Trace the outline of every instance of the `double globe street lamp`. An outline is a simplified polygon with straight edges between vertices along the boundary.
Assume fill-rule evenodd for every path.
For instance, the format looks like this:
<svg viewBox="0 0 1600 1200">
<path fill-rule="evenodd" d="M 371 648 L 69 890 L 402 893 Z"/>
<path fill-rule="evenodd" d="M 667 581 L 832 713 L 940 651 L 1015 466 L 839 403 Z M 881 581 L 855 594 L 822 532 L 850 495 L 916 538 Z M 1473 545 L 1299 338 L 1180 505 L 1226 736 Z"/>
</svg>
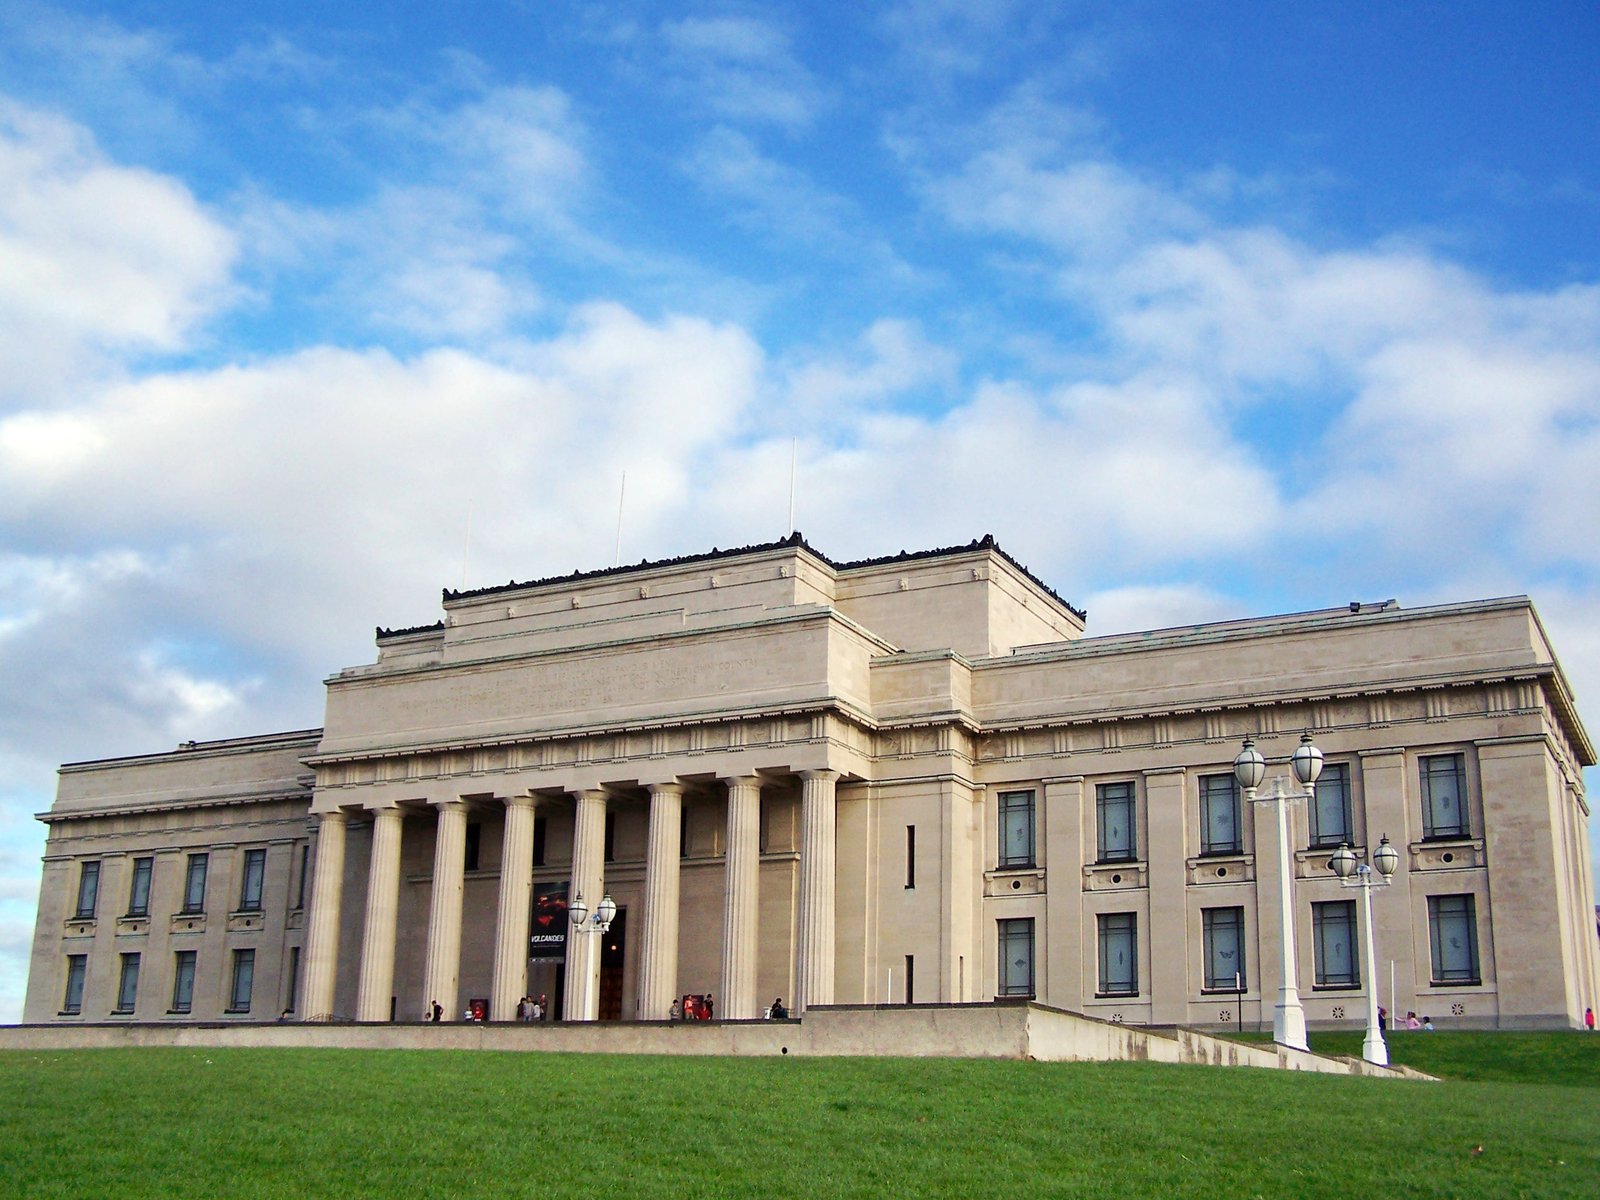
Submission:
<svg viewBox="0 0 1600 1200">
<path fill-rule="evenodd" d="M 1378 1016 L 1378 997 L 1371 889 L 1388 886 L 1398 866 L 1399 854 L 1384 835 L 1372 856 L 1372 864 L 1360 861 L 1348 844 L 1342 844 L 1330 859 L 1330 867 L 1340 879 L 1343 887 L 1361 889 L 1364 930 L 1361 969 L 1366 984 L 1367 1028 L 1363 1046 L 1363 1059 L 1376 1065 L 1387 1066 L 1389 1059 Z M 1378 875 L 1374 879 L 1374 866 Z"/>
<path fill-rule="evenodd" d="M 1274 776 L 1272 794 L 1258 798 L 1257 791 L 1265 777 L 1267 763 L 1248 736 L 1234 762 L 1234 775 L 1248 802 L 1274 805 L 1276 809 L 1279 857 L 1282 984 L 1274 1014 L 1274 1043 L 1302 1051 L 1308 1050 L 1305 1016 L 1298 992 L 1288 815 L 1287 811 L 1290 801 L 1312 797 L 1323 765 L 1323 754 L 1306 732 L 1290 760 L 1294 777 L 1301 787 L 1299 796 L 1286 792 L 1283 776 Z"/>
<path fill-rule="evenodd" d="M 603 892 L 603 898 L 591 914 L 580 890 L 569 906 L 569 917 L 574 935 L 589 935 L 597 938 L 608 932 L 617 912 L 617 907 L 609 892 Z M 599 951 L 597 946 L 592 954 L 583 956 L 583 977 L 581 981 L 581 1003 L 576 1005 L 577 1015 L 568 1019 L 591 1020 L 591 991 L 594 985 L 595 965 Z"/>
</svg>

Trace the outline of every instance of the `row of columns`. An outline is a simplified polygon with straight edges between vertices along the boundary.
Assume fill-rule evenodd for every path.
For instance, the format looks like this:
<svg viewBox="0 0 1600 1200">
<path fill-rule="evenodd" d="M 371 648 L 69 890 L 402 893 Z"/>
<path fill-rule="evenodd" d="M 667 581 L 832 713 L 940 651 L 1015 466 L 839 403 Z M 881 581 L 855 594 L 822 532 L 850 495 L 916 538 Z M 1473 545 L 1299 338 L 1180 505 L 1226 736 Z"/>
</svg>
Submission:
<svg viewBox="0 0 1600 1200">
<path fill-rule="evenodd" d="M 835 904 L 835 771 L 802 771 L 800 901 L 795 1010 L 833 1003 Z M 726 1019 L 754 1019 L 761 1011 L 755 988 L 758 953 L 760 778 L 752 775 L 728 778 L 728 832 L 723 927 L 723 971 L 718 1012 Z M 644 913 L 639 976 L 639 1017 L 648 1020 L 667 1019 L 677 986 L 680 904 L 680 820 L 684 788 L 678 783 L 650 784 Z M 536 795 L 507 796 L 491 987 L 491 1012 L 502 1017 L 513 1010 L 526 987 L 531 908 Z M 356 1012 L 359 1022 L 390 1019 L 397 929 L 402 810 L 393 804 L 375 809 Z M 467 804 L 461 799 L 432 802 L 438 813 L 424 981 L 424 1003 L 439 999 L 454 1017 L 459 996 Z M 337 810 L 321 814 L 312 894 L 302 1012 L 312 1021 L 332 1019 L 338 960 L 339 929 L 348 816 Z M 602 896 L 606 791 L 573 792 L 576 812 L 570 886 L 593 910 Z M 568 1020 L 598 1019 L 599 938 L 568 930 L 565 1007 Z"/>
</svg>

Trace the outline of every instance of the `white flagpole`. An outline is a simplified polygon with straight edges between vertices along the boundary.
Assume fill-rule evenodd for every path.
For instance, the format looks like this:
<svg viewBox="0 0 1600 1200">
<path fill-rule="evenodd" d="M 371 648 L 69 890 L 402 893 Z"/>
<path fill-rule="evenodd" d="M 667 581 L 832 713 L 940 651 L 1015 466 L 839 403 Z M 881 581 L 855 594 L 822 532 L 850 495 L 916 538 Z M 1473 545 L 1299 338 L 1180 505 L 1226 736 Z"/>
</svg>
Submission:
<svg viewBox="0 0 1600 1200">
<path fill-rule="evenodd" d="M 619 497 L 614 566 L 620 566 L 620 551 L 626 483 L 626 472 L 622 471 Z"/>
</svg>

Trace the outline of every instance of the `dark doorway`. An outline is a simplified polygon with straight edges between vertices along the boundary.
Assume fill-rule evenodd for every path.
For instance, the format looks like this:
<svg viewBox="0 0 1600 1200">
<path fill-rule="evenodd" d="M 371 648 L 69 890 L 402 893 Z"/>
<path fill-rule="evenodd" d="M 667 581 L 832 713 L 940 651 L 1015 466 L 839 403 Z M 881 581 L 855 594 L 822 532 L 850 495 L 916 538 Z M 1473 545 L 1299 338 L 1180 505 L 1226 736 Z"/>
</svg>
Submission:
<svg viewBox="0 0 1600 1200">
<path fill-rule="evenodd" d="M 626 941 L 626 910 L 619 908 L 608 932 L 602 936 L 601 944 L 598 1016 L 600 1020 L 619 1021 L 622 1017 L 624 965 Z"/>
</svg>

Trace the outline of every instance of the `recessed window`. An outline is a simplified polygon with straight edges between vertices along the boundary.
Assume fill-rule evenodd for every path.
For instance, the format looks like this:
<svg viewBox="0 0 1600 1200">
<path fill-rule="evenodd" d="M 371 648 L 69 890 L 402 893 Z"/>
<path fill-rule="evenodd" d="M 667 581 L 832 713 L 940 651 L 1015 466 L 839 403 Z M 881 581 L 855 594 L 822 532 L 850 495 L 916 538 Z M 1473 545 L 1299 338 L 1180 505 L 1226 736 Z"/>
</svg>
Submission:
<svg viewBox="0 0 1600 1200">
<path fill-rule="evenodd" d="M 1137 857 L 1135 826 L 1135 800 L 1134 785 L 1130 780 L 1096 785 L 1096 796 L 1098 862 L 1131 861 Z"/>
<path fill-rule="evenodd" d="M 1031 917 L 998 920 L 998 976 L 999 994 L 1003 996 L 1030 996 L 1034 994 L 1034 921 Z"/>
<path fill-rule="evenodd" d="M 1237 781 L 1232 774 L 1201 776 L 1200 781 L 1201 853 L 1208 854 L 1239 853 L 1243 850 Z"/>
<path fill-rule="evenodd" d="M 1308 807 L 1310 845 L 1314 848 L 1336 847 L 1344 843 L 1355 844 L 1351 815 L 1351 793 L 1349 763 L 1326 763 L 1316 782 L 1314 797 Z"/>
<path fill-rule="evenodd" d="M 306 892 L 310 865 L 309 854 L 311 846 L 307 843 L 300 846 L 298 874 L 295 908 L 300 910 L 305 907 Z"/>
<path fill-rule="evenodd" d="M 239 911 L 258 911 L 262 910 L 266 856 L 266 850 L 262 848 L 247 850 L 245 854 L 243 875 L 239 907 Z"/>
<path fill-rule="evenodd" d="M 1476 931 L 1475 898 L 1472 894 L 1428 896 L 1428 905 L 1432 966 L 1432 981 L 1435 985 L 1462 984 L 1476 985 L 1481 982 Z"/>
<path fill-rule="evenodd" d="M 1238 907 L 1202 909 L 1203 930 L 1204 986 L 1206 990 L 1244 991 L 1247 982 L 1247 968 L 1245 956 L 1243 907 Z"/>
<path fill-rule="evenodd" d="M 150 857 L 140 857 L 133 860 L 133 867 L 127 916 L 132 917 L 148 917 L 154 858 Z"/>
<path fill-rule="evenodd" d="M 1137 928 L 1136 913 L 1106 913 L 1098 915 L 1099 967 L 1099 993 L 1104 996 L 1124 996 L 1137 995 L 1139 991 L 1138 975 Z"/>
<path fill-rule="evenodd" d="M 131 1014 L 135 1009 L 140 968 L 141 955 L 137 953 L 122 953 L 121 964 L 116 1007 L 114 1011 L 118 1014 Z"/>
<path fill-rule="evenodd" d="M 284 1007 L 284 1013 L 291 1013 L 296 1012 L 298 983 L 300 971 L 300 964 L 301 948 L 296 946 L 290 948 L 286 984 L 286 991 Z"/>
<path fill-rule="evenodd" d="M 229 1013 L 248 1013 L 251 1006 L 255 957 L 255 949 L 235 949 L 233 953 L 230 994 L 228 1009 Z"/>
<path fill-rule="evenodd" d="M 182 912 L 188 914 L 204 912 L 206 882 L 208 866 L 208 855 L 203 853 L 189 855 L 187 868 Z"/>
<path fill-rule="evenodd" d="M 1469 836 L 1470 828 L 1467 803 L 1465 757 L 1458 753 L 1423 757 L 1420 762 L 1424 834 L 1426 838 L 1460 838 Z"/>
<path fill-rule="evenodd" d="M 908 954 L 904 956 L 904 1003 L 909 1005 L 914 1003 L 914 986 L 915 966 L 914 955 Z"/>
<path fill-rule="evenodd" d="M 536 816 L 534 824 L 533 851 L 533 865 L 537 867 L 546 865 L 546 858 L 547 818 Z"/>
<path fill-rule="evenodd" d="M 1000 792 L 998 799 L 1000 818 L 1000 846 L 999 867 L 1003 869 L 1032 868 L 1035 864 L 1035 795 L 1032 790 Z"/>
<path fill-rule="evenodd" d="M 478 822 L 466 824 L 464 842 L 464 870 L 470 872 L 479 870 L 481 844 L 482 824 Z"/>
<path fill-rule="evenodd" d="M 916 885 L 916 828 L 913 824 L 906 827 L 905 878 L 904 888 L 909 889 L 914 889 Z"/>
<path fill-rule="evenodd" d="M 87 955 L 69 955 L 67 961 L 67 970 L 66 985 L 61 1015 L 77 1015 L 81 1013 L 86 974 Z"/>
<path fill-rule="evenodd" d="M 1312 904 L 1315 982 L 1318 987 L 1340 988 L 1360 986 L 1359 958 L 1356 949 L 1357 941 L 1355 900 L 1330 901 Z"/>
<path fill-rule="evenodd" d="M 606 812 L 603 837 L 603 861 L 609 863 L 615 860 L 616 812 Z"/>
<path fill-rule="evenodd" d="M 94 917 L 96 908 L 101 865 L 99 861 L 86 861 L 81 864 L 75 919 L 90 919 Z"/>
<path fill-rule="evenodd" d="M 176 951 L 174 965 L 174 979 L 171 1012 L 184 1014 L 191 1013 L 196 966 L 196 952 L 191 950 Z"/>
</svg>

